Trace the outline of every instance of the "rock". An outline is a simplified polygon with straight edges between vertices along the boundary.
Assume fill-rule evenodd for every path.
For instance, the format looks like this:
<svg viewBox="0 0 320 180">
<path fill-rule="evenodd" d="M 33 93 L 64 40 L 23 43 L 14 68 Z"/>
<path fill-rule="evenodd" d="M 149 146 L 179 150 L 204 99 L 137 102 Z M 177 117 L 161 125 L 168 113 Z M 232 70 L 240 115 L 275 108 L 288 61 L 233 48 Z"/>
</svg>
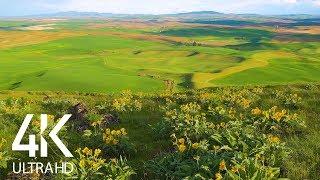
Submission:
<svg viewBox="0 0 320 180">
<path fill-rule="evenodd" d="M 88 123 L 84 122 L 86 123 L 76 124 L 75 127 L 78 132 L 82 132 L 88 129 L 89 129 L 90 126 L 89 123 Z"/>
<path fill-rule="evenodd" d="M 79 103 L 74 106 L 70 108 L 70 112 L 72 115 L 71 120 L 83 121 L 84 120 L 86 115 L 88 111 L 86 107 L 83 103 Z"/>
<path fill-rule="evenodd" d="M 71 107 L 69 111 L 72 116 L 70 119 L 70 121 L 73 125 L 73 126 L 78 132 L 82 132 L 90 127 L 90 125 L 87 119 L 86 120 L 86 116 L 88 112 L 87 108 L 84 103 L 79 103 L 72 107 Z"/>
</svg>

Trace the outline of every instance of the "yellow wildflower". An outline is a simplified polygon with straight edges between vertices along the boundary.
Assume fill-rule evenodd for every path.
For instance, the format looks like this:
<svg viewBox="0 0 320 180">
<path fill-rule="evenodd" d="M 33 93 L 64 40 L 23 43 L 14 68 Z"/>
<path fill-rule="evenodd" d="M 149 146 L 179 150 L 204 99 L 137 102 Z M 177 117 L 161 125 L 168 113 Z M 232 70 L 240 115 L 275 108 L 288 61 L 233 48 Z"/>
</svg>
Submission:
<svg viewBox="0 0 320 180">
<path fill-rule="evenodd" d="M 225 122 L 221 122 L 220 125 L 221 128 L 226 128 L 226 123 Z"/>
<path fill-rule="evenodd" d="M 85 166 L 85 160 L 83 159 L 81 159 L 79 163 L 80 168 L 84 168 Z"/>
<path fill-rule="evenodd" d="M 270 129 L 273 130 L 277 130 L 280 129 L 276 126 L 271 126 Z"/>
<path fill-rule="evenodd" d="M 192 146 L 193 149 L 197 149 L 199 147 L 199 143 L 193 143 Z"/>
<path fill-rule="evenodd" d="M 271 135 L 268 137 L 268 141 L 271 143 L 275 144 L 280 143 L 280 138 L 276 136 Z"/>
<path fill-rule="evenodd" d="M 114 130 L 112 130 L 111 133 L 111 135 L 116 135 L 118 133 Z"/>
<path fill-rule="evenodd" d="M 100 166 L 100 164 L 96 162 L 95 162 L 91 165 L 94 170 L 98 170 Z"/>
<path fill-rule="evenodd" d="M 40 121 L 38 120 L 34 120 L 33 122 L 32 120 L 32 125 L 36 127 L 40 127 Z"/>
<path fill-rule="evenodd" d="M 101 154 L 101 150 L 99 149 L 95 149 L 94 154 L 95 157 L 99 156 Z"/>
<path fill-rule="evenodd" d="M 245 108 L 251 107 L 250 106 L 251 101 L 246 99 L 242 99 L 241 105 Z"/>
<path fill-rule="evenodd" d="M 186 150 L 186 146 L 183 144 L 182 144 L 178 146 L 179 152 L 184 152 Z"/>
<path fill-rule="evenodd" d="M 102 164 L 107 160 L 104 159 L 98 159 L 98 163 Z"/>
<path fill-rule="evenodd" d="M 274 119 L 278 121 L 280 121 L 282 117 L 282 114 L 280 112 L 276 112 L 272 117 Z"/>
<path fill-rule="evenodd" d="M 263 112 L 257 107 L 254 109 L 252 109 L 251 113 L 254 115 L 259 115 Z"/>
<path fill-rule="evenodd" d="M 238 173 L 239 172 L 239 168 L 238 168 L 235 166 L 234 165 L 231 169 L 232 172 L 234 173 Z"/>
<path fill-rule="evenodd" d="M 192 158 L 195 159 L 197 161 L 201 160 L 200 159 L 200 156 L 196 156 Z"/>
<path fill-rule="evenodd" d="M 119 143 L 119 142 L 122 137 L 127 135 L 126 130 L 123 128 L 119 130 L 113 130 L 111 131 L 110 129 L 106 129 L 105 133 L 103 135 L 103 139 L 106 143 L 107 144 L 111 144 L 115 145 Z"/>
<path fill-rule="evenodd" d="M 286 114 L 286 110 L 282 110 L 281 112 L 277 112 L 273 114 L 272 118 L 279 122 L 285 115 Z"/>
<path fill-rule="evenodd" d="M 181 144 L 184 144 L 185 143 L 185 139 L 183 138 L 181 138 L 177 141 Z"/>
<path fill-rule="evenodd" d="M 215 175 L 215 179 L 218 180 L 222 180 L 223 178 L 221 174 L 222 173 L 216 173 Z"/>
<path fill-rule="evenodd" d="M 224 160 L 222 160 L 219 165 L 219 170 L 224 171 L 222 170 L 226 170 L 226 164 Z"/>
<path fill-rule="evenodd" d="M 100 120 L 98 121 L 96 121 L 91 124 L 93 127 L 94 125 L 94 127 L 102 124 L 102 121 Z"/>
<path fill-rule="evenodd" d="M 116 134 L 118 136 L 122 135 L 122 133 L 119 129 L 118 131 L 117 129 Z"/>
<path fill-rule="evenodd" d="M 106 129 L 105 131 L 105 135 L 106 133 L 107 135 L 111 133 L 110 129 Z"/>
<path fill-rule="evenodd" d="M 124 134 L 124 136 L 127 135 L 126 130 L 125 128 L 121 128 L 120 130 L 123 136 Z"/>
<path fill-rule="evenodd" d="M 260 159 L 261 158 L 261 154 L 256 154 L 255 157 L 256 159 Z"/>
<path fill-rule="evenodd" d="M 88 155 L 86 156 L 92 155 L 92 150 L 87 147 L 85 147 L 82 151 L 83 154 Z"/>
<path fill-rule="evenodd" d="M 52 115 L 48 115 L 48 120 L 54 120 L 54 116 Z"/>
</svg>

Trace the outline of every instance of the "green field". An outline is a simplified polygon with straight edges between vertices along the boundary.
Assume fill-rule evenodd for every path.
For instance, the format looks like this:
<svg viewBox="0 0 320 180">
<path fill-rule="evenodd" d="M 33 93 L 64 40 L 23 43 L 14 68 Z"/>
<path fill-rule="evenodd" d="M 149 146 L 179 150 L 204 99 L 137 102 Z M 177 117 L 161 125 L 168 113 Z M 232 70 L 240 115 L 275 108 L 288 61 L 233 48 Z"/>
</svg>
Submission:
<svg viewBox="0 0 320 180">
<path fill-rule="evenodd" d="M 28 27 L 42 23 L 1 22 L 1 27 L 12 27 L 12 29 L 0 30 L 4 48 L 0 48 L 0 90 L 9 90 L 37 91 L 48 90 L 56 91 L 107 92 L 117 92 L 128 89 L 138 92 L 154 92 L 167 89 L 166 80 L 174 81 L 174 89 L 180 90 L 184 89 L 209 87 L 225 85 L 260 85 L 298 83 L 312 83 L 320 81 L 320 55 L 320 35 L 302 34 L 283 34 L 266 29 L 229 27 L 228 28 L 184 25 L 154 27 L 146 23 L 137 30 L 131 27 L 113 27 L 101 21 L 78 21 L 59 22 L 51 26 L 55 29 L 41 31 L 19 30 L 19 27 Z M 16 33 L 30 37 L 20 43 Z M 278 40 L 283 36 L 287 37 L 288 41 Z M 14 44 L 11 39 L 18 39 Z M 67 32 L 71 34 L 58 36 Z"/>
</svg>

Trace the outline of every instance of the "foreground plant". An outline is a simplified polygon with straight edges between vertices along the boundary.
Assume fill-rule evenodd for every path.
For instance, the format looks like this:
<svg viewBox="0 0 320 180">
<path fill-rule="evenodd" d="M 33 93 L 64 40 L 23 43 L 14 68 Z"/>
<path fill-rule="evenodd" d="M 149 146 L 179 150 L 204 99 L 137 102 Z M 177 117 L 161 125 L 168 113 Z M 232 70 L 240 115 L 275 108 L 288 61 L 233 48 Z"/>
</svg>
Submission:
<svg viewBox="0 0 320 180">
<path fill-rule="evenodd" d="M 87 147 L 81 149 L 80 148 L 76 151 L 78 154 L 78 158 L 73 159 L 72 162 L 75 169 L 71 174 L 66 175 L 66 178 L 73 179 L 87 180 L 94 179 L 103 179 L 107 180 L 116 179 L 123 180 L 128 179 L 135 174 L 134 170 L 129 166 L 127 165 L 126 160 L 121 157 L 118 159 L 106 159 L 102 157 L 102 151 L 99 149 L 91 149 Z"/>
<path fill-rule="evenodd" d="M 165 109 L 165 114 L 164 121 L 171 126 L 172 140 L 175 151 L 158 157 L 146 163 L 147 172 L 152 176 L 170 179 L 273 179 L 279 177 L 282 161 L 288 156 L 291 151 L 281 139 L 281 135 L 285 134 L 289 132 L 293 133 L 303 127 L 303 121 L 299 120 L 296 114 L 292 114 L 287 110 L 284 109 L 280 110 L 276 107 L 266 110 L 258 108 L 249 108 L 256 105 L 256 96 L 250 96 L 250 91 L 243 91 L 238 94 L 229 93 L 223 95 L 225 99 L 206 101 L 202 104 L 192 103 L 188 103 L 180 105 L 172 100 Z"/>
<path fill-rule="evenodd" d="M 13 157 L 11 157 L 9 153 L 4 149 L 4 145 L 6 142 L 5 138 L 4 140 L 3 138 L 0 142 L 0 169 L 3 169 L 1 168 L 6 169 L 7 167 L 8 160 L 9 161 L 13 159 Z"/>
</svg>

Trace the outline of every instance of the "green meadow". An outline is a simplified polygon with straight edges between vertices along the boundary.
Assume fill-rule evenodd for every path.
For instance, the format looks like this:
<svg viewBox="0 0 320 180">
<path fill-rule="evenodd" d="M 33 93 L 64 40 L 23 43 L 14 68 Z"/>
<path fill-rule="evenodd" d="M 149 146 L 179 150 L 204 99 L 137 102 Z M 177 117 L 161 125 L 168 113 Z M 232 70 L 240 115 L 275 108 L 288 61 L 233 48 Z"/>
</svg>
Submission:
<svg viewBox="0 0 320 180">
<path fill-rule="evenodd" d="M 298 34 L 283 35 L 290 40 L 280 41 L 282 34 L 266 30 L 252 28 L 244 28 L 198 27 L 177 25 L 172 27 L 145 25 L 138 30 L 128 27 L 89 27 L 93 24 L 99 26 L 107 23 L 99 21 L 83 21 L 60 22 L 52 25 L 53 29 L 41 31 L 48 36 L 54 36 L 59 33 L 72 32 L 77 35 L 63 37 L 38 42 L 30 35 L 33 42 L 29 44 L 25 41 L 9 47 L 0 48 L 0 90 L 40 91 L 44 90 L 59 91 L 104 92 L 117 92 L 128 89 L 138 92 L 154 92 L 167 89 L 165 81 L 174 82 L 174 89 L 179 90 L 229 85 L 259 85 L 301 83 L 305 82 L 312 83 L 317 82 L 320 78 L 319 74 L 320 62 L 319 57 L 320 49 L 320 35 Z M 1 34 L 4 44 L 10 43 L 10 38 L 15 38 L 15 31 L 28 35 L 29 30 L 19 30 L 19 27 L 26 27 L 42 23 L 1 22 L 1 27 L 14 28 L 2 30 Z M 32 31 L 35 35 L 39 32 Z M 40 36 L 39 40 L 44 37 Z"/>
</svg>

